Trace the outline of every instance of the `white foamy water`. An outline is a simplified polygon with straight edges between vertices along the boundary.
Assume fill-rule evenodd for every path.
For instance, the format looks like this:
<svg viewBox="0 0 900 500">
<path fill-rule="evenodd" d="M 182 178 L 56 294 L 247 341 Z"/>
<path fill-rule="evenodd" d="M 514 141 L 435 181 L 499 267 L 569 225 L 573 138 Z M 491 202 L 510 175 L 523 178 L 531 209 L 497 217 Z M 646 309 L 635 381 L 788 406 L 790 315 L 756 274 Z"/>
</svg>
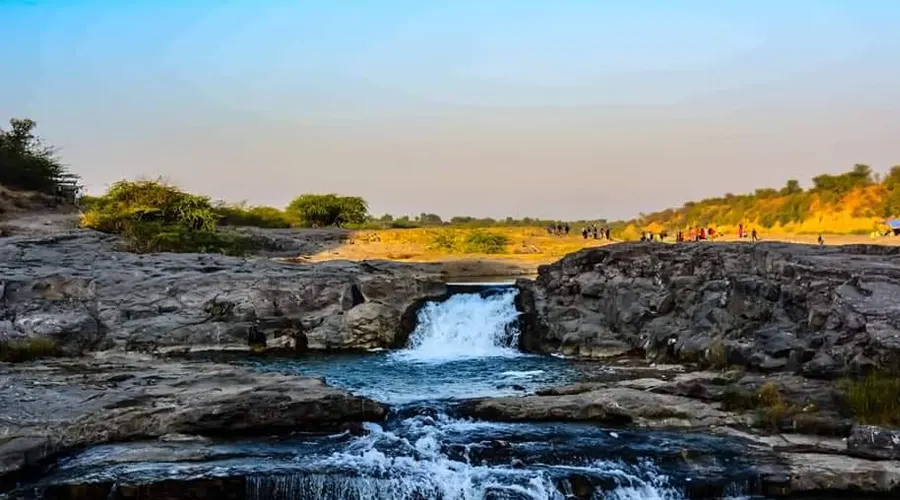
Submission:
<svg viewBox="0 0 900 500">
<path fill-rule="evenodd" d="M 442 302 L 429 302 L 418 312 L 418 323 L 409 340 L 409 348 L 394 354 L 396 360 L 437 363 L 475 358 L 496 357 L 511 357 L 520 355 L 516 348 L 518 341 L 518 332 L 513 325 L 518 315 L 514 302 L 517 290 L 510 290 L 485 297 L 475 294 L 457 294 Z"/>
<path fill-rule="evenodd" d="M 512 370 L 500 373 L 500 376 L 506 378 L 514 378 L 518 379 L 525 378 L 531 378 L 538 375 L 544 374 L 546 372 L 544 370 L 540 370 L 518 371 Z"/>
<path fill-rule="evenodd" d="M 460 420 L 441 415 L 434 422 L 429 418 L 416 417 L 407 421 L 408 430 L 401 435 L 384 429 L 378 424 L 365 424 L 368 434 L 356 440 L 346 450 L 313 460 L 308 466 L 315 470 L 329 472 L 305 473 L 249 478 L 247 493 L 251 500 L 341 499 L 346 500 L 411 500 L 430 499 L 453 500 L 482 500 L 488 498 L 526 500 L 565 500 L 572 497 L 571 487 L 563 480 L 562 491 L 548 473 L 552 466 L 533 469 L 483 465 L 451 458 L 442 452 L 441 442 L 446 441 L 446 433 L 506 425 Z M 598 491 L 594 498 L 616 500 L 684 500 L 680 492 L 668 486 L 668 477 L 658 472 L 652 462 L 644 462 L 637 468 L 614 461 L 600 461 L 586 467 L 562 467 L 576 472 L 601 473 L 613 478 L 619 486 L 607 492 Z"/>
</svg>

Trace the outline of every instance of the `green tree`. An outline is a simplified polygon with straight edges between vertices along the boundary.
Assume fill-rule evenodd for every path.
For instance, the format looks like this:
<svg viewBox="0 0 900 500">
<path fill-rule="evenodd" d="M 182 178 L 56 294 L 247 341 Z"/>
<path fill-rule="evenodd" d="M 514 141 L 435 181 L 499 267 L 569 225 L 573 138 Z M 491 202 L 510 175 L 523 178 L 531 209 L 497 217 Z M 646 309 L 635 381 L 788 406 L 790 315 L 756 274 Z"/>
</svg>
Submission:
<svg viewBox="0 0 900 500">
<path fill-rule="evenodd" d="M 417 221 L 423 225 L 442 225 L 442 220 L 440 216 L 436 214 L 430 213 L 421 213 Z"/>
<path fill-rule="evenodd" d="M 900 164 L 892 168 L 882 181 L 882 185 L 885 191 L 882 202 L 881 212 L 882 216 L 891 218 L 900 216 Z"/>
<path fill-rule="evenodd" d="M 798 180 L 794 179 L 789 179 L 784 188 L 781 189 L 780 194 L 783 196 L 788 196 L 798 194 L 803 192 Z"/>
<path fill-rule="evenodd" d="M 0 129 L 0 184 L 15 188 L 38 191 L 54 194 L 58 185 L 62 182 L 68 181 L 72 182 L 77 181 L 77 176 L 73 175 L 57 158 L 53 147 L 44 145 L 40 138 L 34 133 L 37 123 L 28 119 L 11 119 L 9 130 Z"/>
<path fill-rule="evenodd" d="M 363 198 L 340 196 L 336 194 L 307 194 L 294 199 L 289 205 L 286 210 L 289 216 L 295 219 L 300 225 L 308 227 L 326 227 L 331 226 L 340 227 L 350 224 L 362 224 L 369 218 L 368 205 Z"/>
</svg>

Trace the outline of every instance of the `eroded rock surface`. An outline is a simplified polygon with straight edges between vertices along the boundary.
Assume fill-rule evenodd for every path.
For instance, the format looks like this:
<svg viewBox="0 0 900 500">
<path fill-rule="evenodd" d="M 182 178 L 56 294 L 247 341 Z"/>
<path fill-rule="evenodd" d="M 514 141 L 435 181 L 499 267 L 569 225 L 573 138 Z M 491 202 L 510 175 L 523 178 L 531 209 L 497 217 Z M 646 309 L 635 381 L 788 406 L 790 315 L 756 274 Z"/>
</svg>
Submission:
<svg viewBox="0 0 900 500">
<path fill-rule="evenodd" d="M 719 410 L 706 403 L 682 397 L 655 393 L 627 387 L 608 387 L 566 394 L 495 398 L 488 398 L 464 402 L 459 409 L 465 414 L 480 419 L 507 421 L 590 421 L 607 424 L 659 428 L 695 428 L 719 425 L 739 424 L 740 420 Z"/>
<path fill-rule="evenodd" d="M 312 265 L 280 263 L 262 258 L 245 259 L 206 254 L 135 254 L 116 251 L 116 238 L 89 230 L 74 230 L 45 236 L 1 238 L 0 247 L 0 339 L 52 338 L 67 352 L 117 348 L 134 349 L 180 348 L 205 349 L 246 348 L 250 345 L 320 350 L 390 347 L 405 341 L 403 319 L 424 298 L 441 296 L 446 289 L 429 268 L 386 262 L 325 262 Z"/>
<path fill-rule="evenodd" d="M 601 358 L 639 352 L 652 359 L 725 366 L 734 365 L 761 372 L 800 370 L 809 377 L 832 378 L 877 367 L 900 366 L 900 248 L 880 246 L 815 247 L 780 243 L 665 244 L 635 243 L 588 249 L 569 255 L 553 265 L 541 267 L 536 281 L 520 280 L 519 306 L 525 313 L 521 347 L 529 351 Z"/>
<path fill-rule="evenodd" d="M 226 436 L 267 435 L 297 431 L 336 431 L 355 427 L 364 421 L 381 421 L 387 411 L 383 405 L 329 386 L 319 379 L 256 372 L 236 366 L 204 362 L 163 362 L 152 357 L 133 354 L 56 360 L 14 365 L 0 365 L 0 405 L 3 409 L 0 425 L 0 476 L 37 463 L 61 450 L 98 443 L 180 435 Z"/>
</svg>

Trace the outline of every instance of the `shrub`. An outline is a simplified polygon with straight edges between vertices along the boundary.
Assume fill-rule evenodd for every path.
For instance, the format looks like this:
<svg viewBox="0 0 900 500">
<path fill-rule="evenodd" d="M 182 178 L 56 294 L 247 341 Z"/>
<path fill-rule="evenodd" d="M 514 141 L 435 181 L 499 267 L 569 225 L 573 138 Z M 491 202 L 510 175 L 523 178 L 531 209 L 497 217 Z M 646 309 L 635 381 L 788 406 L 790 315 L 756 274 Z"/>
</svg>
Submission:
<svg viewBox="0 0 900 500">
<path fill-rule="evenodd" d="M 53 340 L 45 338 L 32 338 L 21 340 L 9 340 L 0 342 L 0 362 L 10 362 L 12 363 L 29 361 L 42 358 L 60 356 L 61 352 L 57 345 Z"/>
<path fill-rule="evenodd" d="M 82 216 L 82 226 L 100 231 L 123 236 L 130 250 L 141 253 L 156 252 L 203 252 L 241 255 L 254 246 L 250 238 L 241 235 L 217 233 L 216 229 L 219 216 L 206 197 L 188 194 L 176 187 L 158 180 L 154 181 L 120 181 L 113 185 L 104 196 L 90 200 L 90 207 Z"/>
<path fill-rule="evenodd" d="M 339 227 L 351 224 L 364 224 L 368 218 L 368 206 L 365 200 L 359 197 L 349 197 L 332 194 L 307 194 L 294 199 L 286 209 L 287 216 L 303 227 L 323 227 L 334 226 Z"/>
<path fill-rule="evenodd" d="M 710 368 L 717 369 L 724 369 L 728 367 L 727 349 L 722 339 L 716 337 L 710 344 L 706 353 L 706 360 Z"/>
<path fill-rule="evenodd" d="M 429 248 L 431 250 L 452 253 L 457 249 L 457 239 L 454 231 L 436 231 L 431 234 Z"/>
<path fill-rule="evenodd" d="M 291 225 L 286 214 L 282 211 L 272 207 L 260 206 L 249 207 L 244 204 L 227 204 L 221 203 L 214 207 L 216 213 L 219 217 L 218 223 L 225 226 L 246 227 L 275 228 L 287 228 Z"/>
<path fill-rule="evenodd" d="M 464 251 L 467 253 L 473 253 L 496 254 L 506 253 L 506 248 L 509 243 L 509 238 L 504 235 L 488 231 L 476 230 L 467 235 L 464 242 Z"/>
<path fill-rule="evenodd" d="M 842 381 L 839 385 L 847 405 L 859 423 L 875 425 L 900 426 L 900 376 L 886 373 L 872 373 L 863 379 Z"/>
</svg>

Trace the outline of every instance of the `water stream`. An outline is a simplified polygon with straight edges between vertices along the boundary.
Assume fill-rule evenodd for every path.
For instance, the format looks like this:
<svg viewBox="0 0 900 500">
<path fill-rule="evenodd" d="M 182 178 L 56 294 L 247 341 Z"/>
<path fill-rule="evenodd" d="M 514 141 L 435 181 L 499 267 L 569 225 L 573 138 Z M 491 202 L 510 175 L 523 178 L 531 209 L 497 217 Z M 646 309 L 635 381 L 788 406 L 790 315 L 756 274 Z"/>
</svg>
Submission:
<svg viewBox="0 0 900 500">
<path fill-rule="evenodd" d="M 102 482 L 122 484 L 152 481 L 244 477 L 242 497 L 251 500 L 328 500 L 332 499 L 439 500 L 540 500 L 576 498 L 617 499 L 673 499 L 746 495 L 755 478 L 742 442 L 700 434 L 622 430 L 582 424 L 511 424 L 474 421 L 453 415 L 453 402 L 461 398 L 523 394 L 542 386 L 565 383 L 578 377 L 580 367 L 563 359 L 518 353 L 514 288 L 453 295 L 444 302 L 427 304 L 420 311 L 418 325 L 404 350 L 363 355 L 321 356 L 273 361 L 249 361 L 256 369 L 325 377 L 330 384 L 392 404 L 391 416 L 382 424 L 366 424 L 367 435 L 305 436 L 210 443 L 136 443 L 93 447 L 62 462 L 44 484 Z"/>
</svg>

